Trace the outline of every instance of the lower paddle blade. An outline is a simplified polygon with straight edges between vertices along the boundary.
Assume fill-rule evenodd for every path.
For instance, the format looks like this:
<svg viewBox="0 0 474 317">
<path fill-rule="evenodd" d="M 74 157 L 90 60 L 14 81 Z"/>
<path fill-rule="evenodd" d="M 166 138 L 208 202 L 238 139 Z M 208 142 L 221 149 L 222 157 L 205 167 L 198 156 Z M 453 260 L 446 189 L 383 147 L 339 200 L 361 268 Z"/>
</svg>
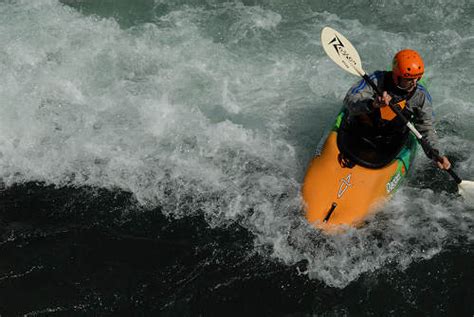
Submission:
<svg viewBox="0 0 474 317">
<path fill-rule="evenodd" d="M 459 192 L 466 202 L 467 203 L 472 206 L 474 205 L 474 183 L 473 181 L 469 181 L 463 180 L 459 185 Z"/>
</svg>

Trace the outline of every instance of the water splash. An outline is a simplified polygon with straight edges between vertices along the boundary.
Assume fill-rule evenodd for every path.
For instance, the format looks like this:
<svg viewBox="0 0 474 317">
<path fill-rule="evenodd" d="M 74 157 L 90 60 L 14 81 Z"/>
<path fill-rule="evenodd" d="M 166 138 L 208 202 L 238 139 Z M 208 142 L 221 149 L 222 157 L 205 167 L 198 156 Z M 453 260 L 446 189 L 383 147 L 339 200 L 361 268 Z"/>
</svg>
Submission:
<svg viewBox="0 0 474 317">
<path fill-rule="evenodd" d="M 305 166 L 329 123 L 339 109 L 339 102 L 353 79 L 331 65 L 320 48 L 319 33 L 323 25 L 337 25 L 361 51 L 368 71 L 385 67 L 394 51 L 406 45 L 421 47 L 430 64 L 429 74 L 446 73 L 456 76 L 467 86 L 472 85 L 472 78 L 449 71 L 462 67 L 460 58 L 471 46 L 455 32 L 435 28 L 427 33 L 400 33 L 388 26 L 384 30 L 308 5 L 307 10 L 294 10 L 277 2 L 251 6 L 224 3 L 207 6 L 180 6 L 125 29 L 112 18 L 85 15 L 56 1 L 13 1 L 0 5 L 0 42 L 4 48 L 0 53 L 0 133 L 1 177 L 7 185 L 30 181 L 40 181 L 50 184 L 119 188 L 133 193 L 141 204 L 160 207 L 170 217 L 183 217 L 202 212 L 210 226 L 224 226 L 235 220 L 255 235 L 255 249 L 289 265 L 306 260 L 308 277 L 320 279 L 330 286 L 343 287 L 366 273 L 392 266 L 403 270 L 413 262 L 431 258 L 450 243 L 457 243 L 460 234 L 471 239 L 472 218 L 468 207 L 438 190 L 421 189 L 433 184 L 420 177 L 398 194 L 394 200 L 363 229 L 349 229 L 341 236 L 325 236 L 313 229 L 303 218 L 299 190 Z M 472 128 L 463 118 L 449 122 L 449 113 L 471 105 L 472 92 L 456 93 L 459 103 L 450 103 L 456 83 L 446 76 L 431 81 L 436 110 L 448 109 L 437 118 L 446 126 L 442 131 L 462 127 L 468 131 L 457 139 L 442 134 L 443 143 L 451 153 L 458 155 L 462 173 L 469 176 L 472 170 L 470 151 Z M 439 40 L 452 44 L 463 43 L 453 52 Z M 418 165 L 421 174 L 427 165 Z M 449 68 L 443 61 L 453 61 Z"/>
</svg>

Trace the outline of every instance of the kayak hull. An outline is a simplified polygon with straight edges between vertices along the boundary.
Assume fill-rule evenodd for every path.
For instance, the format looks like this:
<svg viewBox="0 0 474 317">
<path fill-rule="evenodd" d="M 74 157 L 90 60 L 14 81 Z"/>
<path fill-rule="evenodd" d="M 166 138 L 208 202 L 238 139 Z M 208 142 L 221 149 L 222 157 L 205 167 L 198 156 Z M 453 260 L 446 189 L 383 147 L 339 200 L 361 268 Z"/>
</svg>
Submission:
<svg viewBox="0 0 474 317">
<path fill-rule="evenodd" d="M 333 130 L 328 136 L 324 143 L 321 153 L 312 159 L 308 168 L 303 183 L 302 194 L 305 205 L 307 220 L 319 228 L 325 229 L 336 226 L 345 225 L 356 226 L 362 223 L 367 217 L 378 209 L 396 190 L 406 177 L 416 152 L 416 140 L 410 136 L 407 143 L 390 163 L 380 168 L 374 169 L 355 164 L 354 166 L 348 167 L 340 162 L 340 151 L 337 144 L 338 129 L 342 118 L 340 114 Z"/>
</svg>

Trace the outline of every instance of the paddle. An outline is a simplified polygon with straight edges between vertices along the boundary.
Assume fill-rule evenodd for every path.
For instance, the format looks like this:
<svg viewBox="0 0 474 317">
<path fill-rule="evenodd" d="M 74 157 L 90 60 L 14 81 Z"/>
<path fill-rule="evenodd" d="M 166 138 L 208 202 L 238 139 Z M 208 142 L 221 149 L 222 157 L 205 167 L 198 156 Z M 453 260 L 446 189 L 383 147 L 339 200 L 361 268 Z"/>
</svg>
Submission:
<svg viewBox="0 0 474 317">
<path fill-rule="evenodd" d="M 361 76 L 374 90 L 380 96 L 382 96 L 382 92 L 369 77 L 362 68 L 360 56 L 352 44 L 340 33 L 329 27 L 325 27 L 322 31 L 321 36 L 321 41 L 324 49 L 328 56 L 338 65 L 345 70 L 355 75 Z M 442 158 L 438 154 L 422 136 L 416 129 L 412 123 L 401 113 L 401 108 L 393 101 L 388 105 L 406 125 L 415 136 L 423 147 L 435 161 L 442 162 Z M 458 185 L 459 192 L 469 204 L 474 205 L 474 182 L 463 180 L 451 169 L 446 170 L 456 182 Z"/>
</svg>

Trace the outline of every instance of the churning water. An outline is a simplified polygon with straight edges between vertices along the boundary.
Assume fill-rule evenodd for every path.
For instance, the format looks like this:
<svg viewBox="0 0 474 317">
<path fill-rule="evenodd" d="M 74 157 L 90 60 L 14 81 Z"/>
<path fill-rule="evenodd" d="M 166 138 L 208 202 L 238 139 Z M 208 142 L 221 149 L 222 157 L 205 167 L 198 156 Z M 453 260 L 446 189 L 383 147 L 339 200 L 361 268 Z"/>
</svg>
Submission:
<svg viewBox="0 0 474 317">
<path fill-rule="evenodd" d="M 438 170 L 419 152 L 413 173 L 395 197 L 361 229 L 350 229 L 338 236 L 325 236 L 305 222 L 300 191 L 305 169 L 326 129 L 331 125 L 348 88 L 357 78 L 343 71 L 327 58 L 320 44 L 320 30 L 329 25 L 344 34 L 359 51 L 366 72 L 388 68 L 394 52 L 407 47 L 417 49 L 424 58 L 442 146 L 461 178 L 474 180 L 474 80 L 471 74 L 474 64 L 474 3 L 470 1 L 370 1 L 233 1 L 201 0 L 177 1 L 155 0 L 4 0 L 0 4 L 0 175 L 4 184 L 0 222 L 0 313 L 39 315 L 83 313 L 152 312 L 175 315 L 218 314 L 229 310 L 235 313 L 351 315 L 364 312 L 368 314 L 439 313 L 472 314 L 473 209 L 458 198 L 450 178 Z M 425 298 L 428 291 L 435 304 Z"/>
</svg>

